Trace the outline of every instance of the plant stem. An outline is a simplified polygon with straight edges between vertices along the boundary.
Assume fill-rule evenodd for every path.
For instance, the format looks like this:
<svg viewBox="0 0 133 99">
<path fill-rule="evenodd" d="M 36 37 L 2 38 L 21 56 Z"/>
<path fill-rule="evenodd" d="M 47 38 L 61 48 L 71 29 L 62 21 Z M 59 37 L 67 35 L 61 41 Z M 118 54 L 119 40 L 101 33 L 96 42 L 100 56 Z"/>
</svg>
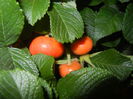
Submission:
<svg viewBox="0 0 133 99">
<path fill-rule="evenodd" d="M 56 61 L 56 64 L 67 64 L 68 62 L 68 60 L 60 60 Z M 77 58 L 74 58 L 70 60 L 73 61 L 75 60 L 78 61 L 78 59 Z"/>
<path fill-rule="evenodd" d="M 92 63 L 90 59 L 90 55 L 88 55 L 88 57 L 87 61 L 90 65 L 93 69 L 95 67 L 93 63 Z"/>
<path fill-rule="evenodd" d="M 84 66 L 84 60 L 81 56 L 79 60 L 81 65 L 83 68 Z"/>
<path fill-rule="evenodd" d="M 84 55 L 80 57 L 80 61 L 83 63 L 83 61 L 87 62 L 89 64 L 91 64 L 89 65 L 93 68 L 96 66 L 91 62 L 90 57 L 90 55 Z"/>
<path fill-rule="evenodd" d="M 68 65 L 72 64 L 71 63 L 71 57 L 70 53 L 67 53 L 67 57 Z"/>
<path fill-rule="evenodd" d="M 70 46 L 66 46 L 66 52 L 67 60 L 67 64 L 70 65 L 72 60 L 71 59 L 71 53 L 69 47 Z"/>
</svg>

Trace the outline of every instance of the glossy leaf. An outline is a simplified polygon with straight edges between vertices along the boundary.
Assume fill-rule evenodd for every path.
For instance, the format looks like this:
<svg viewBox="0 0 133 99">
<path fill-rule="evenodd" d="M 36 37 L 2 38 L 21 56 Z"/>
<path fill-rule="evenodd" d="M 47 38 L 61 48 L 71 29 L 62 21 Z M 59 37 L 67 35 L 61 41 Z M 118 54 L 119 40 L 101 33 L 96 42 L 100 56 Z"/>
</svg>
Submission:
<svg viewBox="0 0 133 99">
<path fill-rule="evenodd" d="M 49 56 L 41 54 L 36 54 L 38 55 L 33 55 L 32 57 L 34 61 L 38 67 L 42 77 L 43 78 L 47 80 L 50 80 L 55 78 L 54 73 L 54 63 L 55 61 L 53 57 L 51 56 Z"/>
<path fill-rule="evenodd" d="M 98 13 L 93 11 L 92 9 L 88 8 L 83 9 L 81 12 L 81 14 L 83 18 L 85 24 L 85 28 L 88 35 L 89 36 L 93 39 L 94 43 L 95 43 L 100 39 L 106 36 L 111 35 L 111 34 L 121 30 L 122 24 L 122 20 L 123 16 L 122 15 L 116 8 L 106 6 L 106 7 L 101 8 L 99 12 Z"/>
<path fill-rule="evenodd" d="M 109 85 L 110 87 L 115 84 L 114 83 L 116 84 L 117 81 L 115 77 L 112 76 L 112 74 L 105 70 L 103 70 L 99 68 L 83 68 L 85 69 L 81 69 L 77 71 L 72 72 L 65 77 L 59 80 L 58 84 L 57 85 L 57 90 L 59 94 L 59 99 L 87 99 L 92 98 L 90 99 L 97 98 L 95 99 L 100 98 L 98 94 L 99 93 L 103 95 L 104 96 L 108 95 L 107 94 L 107 89 L 105 93 L 104 90 L 105 87 L 108 88 L 108 92 L 110 90 L 111 92 L 111 89 L 109 89 Z M 103 92 L 104 94 L 101 93 Z"/>
<path fill-rule="evenodd" d="M 26 17 L 28 21 L 31 25 L 33 25 L 38 21 L 36 20 L 40 20 L 46 13 L 50 4 L 50 0 L 21 0 L 21 5 L 24 11 Z"/>
<path fill-rule="evenodd" d="M 117 78 L 121 80 L 125 80 L 129 75 L 133 69 L 133 64 L 131 60 L 129 59 L 131 58 L 128 58 L 122 55 L 117 51 L 113 49 L 109 49 L 111 50 L 106 50 L 95 55 L 90 58 L 92 62 L 95 66 L 100 68 L 105 69 L 113 73 Z"/>
<path fill-rule="evenodd" d="M 78 38 L 82 37 L 84 30 L 83 21 L 80 15 L 80 14 L 75 7 L 75 3 L 73 2 L 69 2 L 67 3 L 53 3 L 53 5 L 51 11 L 48 12 L 48 14 L 50 17 L 50 25 L 52 36 L 56 38 L 59 41 L 63 43 L 73 42 L 76 38 Z"/>
<path fill-rule="evenodd" d="M 34 74 L 37 75 L 38 75 L 38 70 L 35 64 L 32 60 L 30 55 L 29 55 L 24 51 L 20 49 L 15 48 L 11 48 L 3 47 L 5 48 L 0 48 L 0 70 L 2 69 L 7 70 L 17 68 L 25 69 L 23 70 L 29 71 Z"/>
<path fill-rule="evenodd" d="M 132 14 L 133 10 L 133 4 L 129 4 L 126 10 L 126 12 L 124 16 L 123 24 L 123 28 L 122 31 L 123 29 L 123 34 L 127 41 L 131 43 L 132 45 L 133 43 L 133 12 Z"/>
<path fill-rule="evenodd" d="M 0 92 L 1 96 L 0 94 L 0 99 L 44 99 L 43 94 L 43 90 L 41 86 L 40 82 L 37 77 L 33 75 L 28 72 L 21 70 L 16 69 L 16 70 L 7 71 L 1 70 L 0 71 Z"/>
<path fill-rule="evenodd" d="M 7 46 L 12 44 L 16 42 L 22 30 L 24 23 L 24 17 L 22 13 L 22 9 L 20 9 L 18 2 L 15 1 L 17 0 L 0 0 L 0 47 Z"/>
</svg>

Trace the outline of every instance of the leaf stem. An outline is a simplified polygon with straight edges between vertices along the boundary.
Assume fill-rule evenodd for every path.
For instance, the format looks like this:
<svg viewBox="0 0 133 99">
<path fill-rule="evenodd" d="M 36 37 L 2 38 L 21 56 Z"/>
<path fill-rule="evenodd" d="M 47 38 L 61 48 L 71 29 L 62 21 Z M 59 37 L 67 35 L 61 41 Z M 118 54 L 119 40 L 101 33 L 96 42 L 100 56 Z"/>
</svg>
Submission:
<svg viewBox="0 0 133 99">
<path fill-rule="evenodd" d="M 91 61 L 90 59 L 90 55 L 88 55 L 87 61 L 90 65 L 93 69 L 95 66 Z"/>
<path fill-rule="evenodd" d="M 71 56 L 70 52 L 71 54 L 69 47 L 70 46 L 66 46 L 66 52 L 67 60 L 67 64 L 70 65 L 72 60 L 71 61 Z"/>
<path fill-rule="evenodd" d="M 84 60 L 86 62 L 89 64 L 91 64 L 89 65 L 93 68 L 96 66 L 91 62 L 90 57 L 90 55 L 82 55 L 84 56 L 80 56 L 80 61 L 82 65 Z"/>
<path fill-rule="evenodd" d="M 67 64 L 68 62 L 68 60 L 60 60 L 56 61 L 56 64 Z M 78 59 L 77 58 L 73 58 L 73 59 L 70 60 L 72 61 L 77 60 L 78 62 Z"/>
<path fill-rule="evenodd" d="M 71 63 L 71 57 L 70 53 L 67 53 L 67 60 L 69 66 Z"/>
<path fill-rule="evenodd" d="M 84 60 L 81 56 L 79 59 L 79 60 L 82 67 L 84 67 Z"/>
</svg>

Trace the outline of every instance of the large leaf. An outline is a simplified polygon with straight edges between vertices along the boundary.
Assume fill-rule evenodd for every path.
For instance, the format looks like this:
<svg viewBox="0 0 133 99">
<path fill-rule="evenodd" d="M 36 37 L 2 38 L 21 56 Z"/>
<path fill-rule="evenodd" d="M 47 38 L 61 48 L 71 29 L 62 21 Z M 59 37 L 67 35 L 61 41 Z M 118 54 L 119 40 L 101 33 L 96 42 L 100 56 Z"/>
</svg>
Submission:
<svg viewBox="0 0 133 99">
<path fill-rule="evenodd" d="M 104 96 L 109 95 L 108 91 L 110 91 L 112 90 L 108 88 L 112 86 L 114 87 L 112 88 L 116 88 L 113 86 L 116 80 L 112 75 L 112 74 L 105 70 L 103 70 L 99 68 L 85 68 L 74 72 L 71 72 L 70 74 L 63 78 L 59 80 L 57 87 L 57 90 L 59 94 L 59 99 L 90 99 L 88 98 L 93 99 L 93 98 L 95 99 L 99 98 L 100 94 Z M 105 91 L 104 88 L 109 89 Z"/>
<path fill-rule="evenodd" d="M 19 6 L 18 2 L 15 1 L 17 0 L 0 0 L 0 47 L 5 46 L 7 46 L 15 42 L 16 42 L 16 41 L 18 38 L 22 30 L 24 23 L 24 17 L 22 13 L 22 11 Z"/>
<path fill-rule="evenodd" d="M 35 64 L 32 60 L 30 56 L 24 51 L 16 48 L 11 48 L 3 47 L 5 48 L 0 48 L 0 69 L 5 69 L 5 70 L 17 68 L 21 68 L 27 71 L 29 71 L 34 74 L 37 75 L 38 75 L 38 70 Z"/>
<path fill-rule="evenodd" d="M 27 19 L 28 19 L 28 22 L 32 25 L 33 25 L 38 21 L 36 20 L 40 20 L 46 13 L 46 11 L 47 11 L 49 6 L 50 0 L 21 0 L 21 5 L 23 9 Z"/>
<path fill-rule="evenodd" d="M 133 4 L 129 4 L 126 10 L 126 12 L 124 16 L 123 27 L 122 31 L 123 30 L 124 37 L 129 41 L 129 42 L 133 44 L 133 12 L 132 14 L 133 10 Z"/>
<path fill-rule="evenodd" d="M 122 20 L 122 14 L 115 8 L 106 6 L 106 7 L 101 8 L 99 12 L 97 13 L 92 10 L 93 9 L 87 8 L 83 9 L 81 12 L 81 14 L 83 18 L 85 25 L 86 31 L 88 35 L 89 36 L 93 39 L 94 43 L 100 39 L 113 33 L 121 30 Z"/>
<path fill-rule="evenodd" d="M 71 1 L 72 2 L 64 3 L 53 3 L 53 7 L 52 8 L 50 12 L 49 10 L 50 21 L 51 32 L 54 37 L 59 41 L 63 43 L 66 42 L 66 43 L 71 42 L 72 42 L 77 38 L 78 38 L 82 37 L 84 30 L 83 21 L 80 15 L 80 14 L 75 7 L 75 3 Z"/>
<path fill-rule="evenodd" d="M 40 82 L 37 77 L 33 75 L 28 72 L 20 70 L 16 69 L 18 70 L 8 71 L 3 71 L 5 70 L 1 71 L 0 69 L 0 92 L 1 96 L 0 94 L 0 99 L 44 99 L 43 96 L 43 88 L 42 90 Z"/>
<path fill-rule="evenodd" d="M 106 50 L 95 55 L 90 58 L 92 62 L 96 67 L 101 67 L 99 68 L 105 69 L 113 73 L 118 79 L 123 80 L 127 78 L 133 69 L 133 64 L 131 60 L 129 59 L 131 58 L 128 58 L 120 54 L 120 53 L 113 49 L 108 49 L 110 50 Z"/>
<path fill-rule="evenodd" d="M 38 67 L 42 77 L 47 80 L 50 80 L 55 78 L 54 73 L 54 69 L 53 71 L 54 67 L 53 68 L 54 64 L 54 58 L 51 56 L 49 56 L 41 54 L 36 54 L 38 55 L 33 55 L 33 59 L 35 63 L 36 63 Z"/>
</svg>

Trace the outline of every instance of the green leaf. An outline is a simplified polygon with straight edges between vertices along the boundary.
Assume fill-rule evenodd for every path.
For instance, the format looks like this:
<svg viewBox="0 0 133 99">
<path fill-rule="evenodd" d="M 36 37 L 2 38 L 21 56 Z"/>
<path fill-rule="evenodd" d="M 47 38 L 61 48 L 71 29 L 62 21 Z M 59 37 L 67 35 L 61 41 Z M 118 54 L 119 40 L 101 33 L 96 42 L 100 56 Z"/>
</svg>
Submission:
<svg viewBox="0 0 133 99">
<path fill-rule="evenodd" d="M 63 43 L 73 42 L 76 38 L 78 38 L 82 37 L 84 31 L 84 27 L 82 18 L 81 18 L 80 14 L 75 7 L 75 5 L 71 2 L 72 3 L 67 2 L 69 3 L 53 3 L 53 7 L 52 7 L 51 11 L 48 12 L 48 14 L 50 17 L 50 24 L 52 25 L 50 25 L 52 36 L 56 38 L 59 41 Z"/>
<path fill-rule="evenodd" d="M 130 58 L 130 59 L 132 62 L 133 64 L 133 55 L 124 55 L 129 58 Z"/>
<path fill-rule="evenodd" d="M 103 2 L 105 0 L 91 0 L 89 4 L 89 6 L 96 6 Z"/>
<path fill-rule="evenodd" d="M 31 25 L 33 25 L 38 21 L 36 20 L 40 20 L 46 13 L 46 11 L 47 11 L 50 4 L 50 0 L 21 0 L 21 5 L 24 11 L 26 17 L 28 21 Z"/>
<path fill-rule="evenodd" d="M 20 49 L 24 51 L 22 52 L 24 52 L 28 55 L 31 55 L 28 48 L 27 47 Z"/>
<path fill-rule="evenodd" d="M 99 94 L 105 95 L 109 94 L 106 92 L 111 91 L 111 89 L 109 89 L 109 87 L 113 86 L 112 88 L 115 88 L 113 85 L 116 84 L 117 80 L 115 77 L 113 77 L 111 73 L 105 70 L 103 70 L 99 68 L 84 68 L 82 69 L 81 69 L 77 71 L 72 72 L 65 77 L 59 80 L 58 84 L 57 85 L 57 90 L 59 94 L 59 99 L 90 99 L 88 98 L 93 99 L 98 99 L 99 97 L 98 93 Z M 108 91 L 106 90 L 104 93 L 104 88 L 108 89 Z M 97 98 L 93 98 L 96 96 L 97 96 Z"/>
<path fill-rule="evenodd" d="M 108 49 L 110 50 L 106 50 L 95 55 L 90 58 L 92 63 L 97 67 L 108 70 L 109 71 L 113 73 L 117 78 L 121 80 L 125 80 L 129 75 L 133 69 L 133 64 L 131 60 L 129 59 L 131 58 L 128 58 L 122 55 L 117 51 L 113 49 Z"/>
<path fill-rule="evenodd" d="M 16 42 L 22 30 L 24 23 L 24 17 L 22 13 L 22 11 L 19 6 L 18 2 L 15 1 L 17 0 L 0 0 L 0 47 L 7 46 Z"/>
<path fill-rule="evenodd" d="M 34 74 L 37 75 L 38 75 L 38 70 L 34 62 L 32 61 L 31 56 L 30 56 L 24 51 L 20 49 L 15 48 L 11 48 L 3 47 L 5 48 L 0 48 L 0 69 L 4 69 L 6 70 L 10 69 L 19 68 L 23 69 L 27 71 L 29 71 Z"/>
<path fill-rule="evenodd" d="M 84 21 L 85 25 L 86 32 L 89 33 L 90 36 L 92 37 L 94 37 L 95 27 L 95 21 L 97 13 L 95 13 L 92 9 L 88 8 L 85 8 L 80 12 Z M 91 38 L 93 39 L 95 38 Z"/>
<path fill-rule="evenodd" d="M 14 70 L 7 71 L 3 70 L 0 70 L 0 92 L 1 96 L 0 94 L 0 99 L 44 99 L 43 94 L 43 90 L 41 86 L 40 82 L 37 77 L 33 75 L 28 72 L 21 70 L 16 69 Z"/>
<path fill-rule="evenodd" d="M 46 81 L 40 78 L 40 82 L 42 87 L 44 88 L 47 93 L 46 96 L 50 97 L 47 99 L 53 99 L 53 94 L 52 89 Z M 45 93 L 44 92 L 44 94 L 45 94 Z"/>
<path fill-rule="evenodd" d="M 123 29 L 122 27 L 123 34 L 126 40 L 128 40 L 128 43 L 129 41 L 132 45 L 133 43 L 133 12 L 132 14 L 133 10 L 133 4 L 129 4 L 126 10 L 126 12 L 124 16 L 123 25 Z"/>
<path fill-rule="evenodd" d="M 118 0 L 122 3 L 129 2 L 131 0 Z"/>
<path fill-rule="evenodd" d="M 57 85 L 57 80 L 51 80 L 50 83 L 51 87 L 53 91 L 53 96 L 54 94 L 55 99 L 59 99 L 58 98 Z"/>
<path fill-rule="evenodd" d="M 132 63 L 133 61 L 133 56 L 129 58 L 131 59 Z"/>
<path fill-rule="evenodd" d="M 47 79 L 45 80 L 50 80 L 55 78 L 54 73 L 54 69 L 53 71 L 54 67 L 54 63 L 55 61 L 53 57 L 51 56 L 49 56 L 41 54 L 36 54 L 38 55 L 33 55 L 32 57 L 34 61 L 37 65 L 41 74 L 42 78 Z"/>
<path fill-rule="evenodd" d="M 83 18 L 85 24 L 85 28 L 88 35 L 89 36 L 93 39 L 94 43 L 95 43 L 100 39 L 106 36 L 111 35 L 111 34 L 121 30 L 122 20 L 122 14 L 115 8 L 110 7 L 106 6 L 102 8 L 101 8 L 99 12 L 98 13 L 93 11 L 92 9 L 88 8 L 83 9 L 81 12 L 81 14 Z"/>
</svg>

